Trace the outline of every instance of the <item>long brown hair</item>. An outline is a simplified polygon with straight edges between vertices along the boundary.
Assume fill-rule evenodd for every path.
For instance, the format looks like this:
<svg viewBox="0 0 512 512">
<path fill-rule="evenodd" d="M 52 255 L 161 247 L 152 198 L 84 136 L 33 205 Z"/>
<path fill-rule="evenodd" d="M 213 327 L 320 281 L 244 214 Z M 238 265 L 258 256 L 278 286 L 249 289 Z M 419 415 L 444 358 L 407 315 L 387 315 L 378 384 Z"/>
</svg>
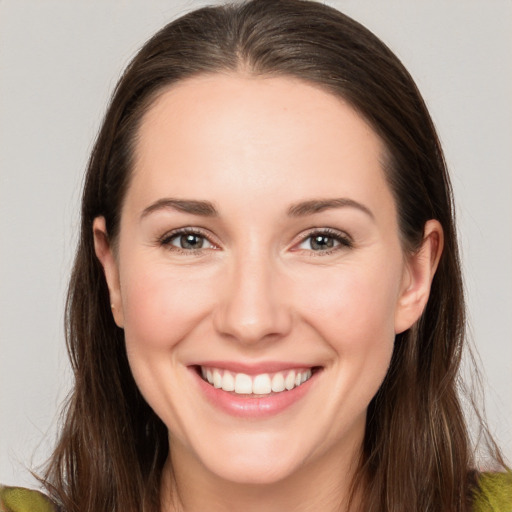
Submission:
<svg viewBox="0 0 512 512">
<path fill-rule="evenodd" d="M 472 450 L 458 395 L 458 373 L 464 341 L 464 303 L 450 183 L 440 143 L 425 105 L 411 77 L 395 55 L 367 29 L 336 10 L 316 2 L 297 0 L 255 0 L 243 3 L 198 9 L 167 25 L 144 45 L 123 74 L 116 88 L 90 158 L 83 192 L 81 233 L 69 289 L 66 317 L 67 343 L 76 382 L 68 402 L 61 437 L 44 478 L 49 491 L 66 512 L 159 512 L 160 477 L 168 452 L 168 430 L 143 399 L 131 375 L 125 351 L 123 332 L 113 321 L 103 271 L 94 253 L 92 219 L 104 215 L 111 243 L 116 240 L 122 203 L 131 177 L 133 151 L 141 118 L 164 87 L 198 74 L 228 71 L 255 75 L 289 76 L 313 83 L 349 102 L 372 126 L 385 143 L 387 153 L 383 166 L 397 205 L 403 248 L 411 252 L 418 248 L 426 221 L 437 218 L 444 229 L 445 246 L 426 309 L 416 326 L 397 336 L 389 372 L 368 410 L 365 439 L 354 487 L 364 485 L 362 509 L 368 512 L 467 511 L 472 487 Z"/>
</svg>

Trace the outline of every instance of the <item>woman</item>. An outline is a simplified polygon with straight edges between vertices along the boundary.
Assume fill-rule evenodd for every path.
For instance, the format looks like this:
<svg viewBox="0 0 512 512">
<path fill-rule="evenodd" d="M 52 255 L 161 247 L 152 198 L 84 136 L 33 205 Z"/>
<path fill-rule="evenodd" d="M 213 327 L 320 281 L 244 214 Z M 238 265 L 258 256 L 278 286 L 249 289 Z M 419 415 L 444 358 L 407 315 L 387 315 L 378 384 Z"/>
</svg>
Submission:
<svg viewBox="0 0 512 512">
<path fill-rule="evenodd" d="M 43 482 L 63 511 L 133 510 L 161 511 L 197 510 L 482 510 L 496 499 L 507 510 L 507 490 L 495 492 L 509 477 L 477 474 L 456 388 L 464 331 L 463 298 L 449 182 L 440 146 L 427 110 L 410 76 L 391 52 L 366 29 L 332 9 L 311 2 L 258 0 L 232 7 L 202 9 L 171 23 L 144 45 L 119 82 L 91 157 L 83 195 L 81 236 L 70 287 L 68 307 L 68 343 L 76 379 L 62 435 Z M 505 466 L 496 450 L 497 467 Z"/>
</svg>

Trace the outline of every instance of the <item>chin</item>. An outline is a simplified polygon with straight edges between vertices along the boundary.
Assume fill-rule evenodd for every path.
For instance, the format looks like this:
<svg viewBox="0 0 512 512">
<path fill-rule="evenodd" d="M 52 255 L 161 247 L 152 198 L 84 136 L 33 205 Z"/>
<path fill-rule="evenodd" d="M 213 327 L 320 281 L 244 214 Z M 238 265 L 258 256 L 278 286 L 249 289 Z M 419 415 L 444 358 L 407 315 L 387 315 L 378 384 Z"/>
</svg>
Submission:
<svg viewBox="0 0 512 512">
<path fill-rule="evenodd" d="M 282 460 L 277 463 L 276 461 L 248 460 L 244 457 L 245 460 L 235 461 L 229 461 L 229 464 L 220 464 L 210 468 L 219 478 L 238 484 L 247 485 L 271 485 L 282 481 L 291 476 L 297 471 L 299 466 L 292 463 L 288 464 Z"/>
<path fill-rule="evenodd" d="M 233 439 L 228 439 L 217 436 L 217 442 L 210 443 L 206 446 L 197 446 L 196 457 L 207 471 L 218 478 L 238 484 L 257 485 L 270 485 L 284 480 L 298 472 L 303 466 L 308 451 L 304 443 L 297 443 L 297 440 L 291 440 L 289 436 L 276 436 L 266 432 L 252 435 L 232 433 Z"/>
</svg>

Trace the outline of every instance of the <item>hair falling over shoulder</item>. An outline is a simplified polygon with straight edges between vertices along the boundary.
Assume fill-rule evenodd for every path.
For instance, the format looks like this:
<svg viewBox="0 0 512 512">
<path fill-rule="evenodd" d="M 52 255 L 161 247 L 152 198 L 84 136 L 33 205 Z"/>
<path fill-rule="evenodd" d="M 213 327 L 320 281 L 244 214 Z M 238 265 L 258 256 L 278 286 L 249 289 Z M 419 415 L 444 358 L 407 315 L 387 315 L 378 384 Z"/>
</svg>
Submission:
<svg viewBox="0 0 512 512">
<path fill-rule="evenodd" d="M 74 387 L 66 406 L 60 439 L 42 480 L 64 512 L 160 512 L 160 480 L 169 449 L 167 429 L 143 399 L 131 374 L 125 350 L 123 331 L 113 322 L 103 270 L 94 253 L 92 224 L 95 217 L 104 215 L 110 237 L 115 243 L 123 199 L 130 181 L 134 147 L 141 118 L 159 93 L 172 84 L 195 75 L 228 71 L 254 75 L 291 76 L 317 85 L 347 101 L 370 123 L 386 145 L 385 171 L 397 205 L 402 240 L 406 250 L 417 250 L 426 221 L 437 218 L 445 232 L 445 249 L 432 286 L 430 298 L 421 320 L 412 328 L 397 336 L 389 372 L 368 410 L 365 439 L 353 488 L 364 487 L 362 509 L 366 512 L 466 512 L 471 510 L 471 498 L 478 480 L 473 447 L 461 406 L 459 369 L 465 341 L 464 297 L 456 236 L 451 188 L 440 144 L 428 111 L 411 77 L 394 54 L 370 31 L 333 8 L 307 0 L 257 0 L 196 10 L 167 25 L 144 45 L 119 80 L 93 149 L 88 166 L 82 200 L 80 237 L 68 292 L 66 315 L 67 346 L 74 374 Z M 506 467 L 496 446 L 490 441 L 496 469 Z"/>
</svg>

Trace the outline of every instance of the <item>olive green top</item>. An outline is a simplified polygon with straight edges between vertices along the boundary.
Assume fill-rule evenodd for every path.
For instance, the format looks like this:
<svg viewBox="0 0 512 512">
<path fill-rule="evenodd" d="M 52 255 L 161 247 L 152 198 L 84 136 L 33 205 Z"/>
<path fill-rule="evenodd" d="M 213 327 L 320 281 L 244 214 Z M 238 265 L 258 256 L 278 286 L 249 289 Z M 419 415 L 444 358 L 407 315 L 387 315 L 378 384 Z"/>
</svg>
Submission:
<svg viewBox="0 0 512 512">
<path fill-rule="evenodd" d="M 479 489 L 475 496 L 474 507 L 473 512 L 512 512 L 512 472 L 504 473 L 485 473 L 480 476 L 478 483 Z"/>
<path fill-rule="evenodd" d="M 486 473 L 481 476 L 479 480 L 479 490 L 475 496 L 474 507 L 473 512 L 512 512 L 512 472 L 506 473 Z M 8 487 L 0 486 L 0 512 L 57 512 L 56 506 L 44 495 L 37 491 L 16 487 Z"/>
<path fill-rule="evenodd" d="M 8 487 L 0 486 L 0 512 L 56 512 L 57 509 L 47 497 L 38 491 L 17 487 Z"/>
</svg>

